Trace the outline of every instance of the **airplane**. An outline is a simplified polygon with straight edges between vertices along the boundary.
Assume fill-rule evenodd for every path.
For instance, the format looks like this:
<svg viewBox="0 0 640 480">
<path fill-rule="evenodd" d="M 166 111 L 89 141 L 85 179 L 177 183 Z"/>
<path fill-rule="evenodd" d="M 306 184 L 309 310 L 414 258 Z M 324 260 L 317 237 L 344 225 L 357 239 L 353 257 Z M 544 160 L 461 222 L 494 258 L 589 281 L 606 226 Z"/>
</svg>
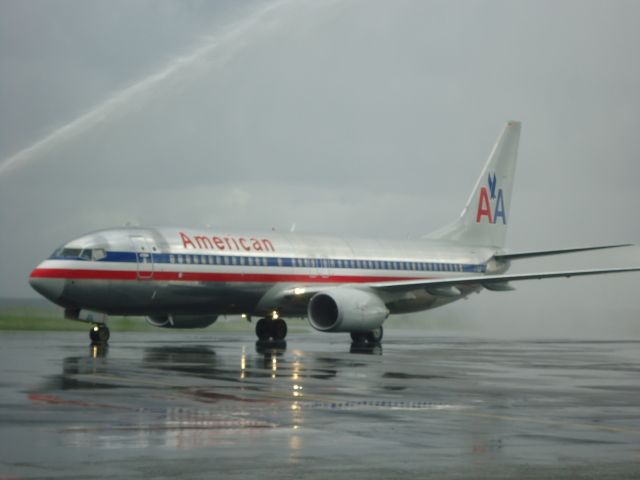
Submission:
<svg viewBox="0 0 640 480">
<path fill-rule="evenodd" d="M 260 342 L 283 342 L 287 334 L 286 318 L 306 318 L 313 328 L 322 332 L 347 332 L 355 344 L 379 345 L 383 336 L 383 324 L 390 315 L 427 310 L 457 301 L 483 289 L 500 292 L 512 290 L 517 281 L 640 271 L 640 267 L 599 269 L 517 274 L 506 274 L 512 260 L 620 247 L 627 244 L 510 253 L 505 247 L 505 242 L 521 126 L 520 122 L 510 121 L 503 129 L 458 219 L 450 225 L 420 239 L 408 240 L 352 238 L 273 232 L 237 232 L 200 228 L 111 228 L 84 235 L 63 245 L 33 270 L 28 281 L 36 291 L 63 308 L 65 318 L 89 322 L 91 342 L 106 343 L 110 336 L 107 321 L 109 315 L 145 316 L 151 325 L 166 328 L 204 328 L 214 323 L 221 315 L 241 315 L 246 319 L 257 318 L 255 332 Z"/>
</svg>

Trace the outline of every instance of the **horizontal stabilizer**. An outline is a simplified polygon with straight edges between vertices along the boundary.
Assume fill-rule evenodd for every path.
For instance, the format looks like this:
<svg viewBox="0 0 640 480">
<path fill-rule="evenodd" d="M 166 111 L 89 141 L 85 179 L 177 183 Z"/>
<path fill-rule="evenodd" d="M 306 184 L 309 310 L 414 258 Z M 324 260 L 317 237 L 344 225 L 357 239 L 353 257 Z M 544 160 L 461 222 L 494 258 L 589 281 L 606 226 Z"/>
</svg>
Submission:
<svg viewBox="0 0 640 480">
<path fill-rule="evenodd" d="M 563 254 L 581 252 L 626 247 L 633 246 L 633 244 L 618 244 L 616 245 L 596 246 L 553 250 L 535 251 L 521 252 L 505 254 L 498 254 L 493 257 L 497 260 L 507 261 L 519 259 L 530 258 Z"/>
</svg>

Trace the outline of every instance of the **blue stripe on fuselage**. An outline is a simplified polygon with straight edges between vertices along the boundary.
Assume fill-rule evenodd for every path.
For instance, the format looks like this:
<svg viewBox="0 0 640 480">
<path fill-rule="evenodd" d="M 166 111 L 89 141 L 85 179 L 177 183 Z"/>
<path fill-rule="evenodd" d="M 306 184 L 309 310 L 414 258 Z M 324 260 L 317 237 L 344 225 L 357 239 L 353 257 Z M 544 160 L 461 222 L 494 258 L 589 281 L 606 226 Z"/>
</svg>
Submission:
<svg viewBox="0 0 640 480">
<path fill-rule="evenodd" d="M 329 269 L 370 270 L 425 272 L 447 272 L 482 273 L 486 271 L 486 264 L 468 264 L 441 262 L 428 262 L 385 260 L 377 259 L 373 260 L 359 259 L 341 259 L 294 257 L 257 256 L 237 255 L 219 255 L 163 253 L 151 253 L 154 264 L 191 265 L 203 265 L 231 267 L 276 267 Z M 97 261 L 101 262 L 122 263 L 137 263 L 137 253 L 128 251 L 107 251 L 105 257 Z M 75 257 L 50 257 L 52 259 L 88 261 L 87 259 Z"/>
</svg>

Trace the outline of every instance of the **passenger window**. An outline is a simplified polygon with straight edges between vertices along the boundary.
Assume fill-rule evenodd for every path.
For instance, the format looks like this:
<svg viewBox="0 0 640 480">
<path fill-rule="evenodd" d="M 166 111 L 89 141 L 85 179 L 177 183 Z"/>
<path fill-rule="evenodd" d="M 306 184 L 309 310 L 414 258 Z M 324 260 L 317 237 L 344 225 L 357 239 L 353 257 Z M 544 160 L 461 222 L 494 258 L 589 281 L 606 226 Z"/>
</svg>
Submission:
<svg viewBox="0 0 640 480">
<path fill-rule="evenodd" d="M 175 263 L 175 257 L 174 255 L 170 255 L 169 258 L 170 263 L 173 264 Z"/>
</svg>

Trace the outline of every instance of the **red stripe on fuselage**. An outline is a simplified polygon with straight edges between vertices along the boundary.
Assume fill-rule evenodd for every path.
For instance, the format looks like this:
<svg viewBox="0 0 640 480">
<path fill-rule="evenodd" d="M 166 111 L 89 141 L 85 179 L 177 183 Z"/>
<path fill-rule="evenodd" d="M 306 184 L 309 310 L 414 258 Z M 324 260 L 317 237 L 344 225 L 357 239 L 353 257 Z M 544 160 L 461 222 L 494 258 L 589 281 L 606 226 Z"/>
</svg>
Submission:
<svg viewBox="0 0 640 480">
<path fill-rule="evenodd" d="M 316 283 L 363 283 L 387 281 L 395 281 L 428 279 L 434 277 L 415 277 L 344 275 L 318 276 L 298 274 L 231 273 L 178 272 L 153 272 L 152 278 L 138 278 L 139 273 L 135 271 L 119 270 L 91 270 L 69 269 L 55 269 L 37 268 L 31 274 L 32 278 L 84 279 L 89 280 L 123 280 L 130 281 L 134 280 L 149 281 L 192 281 L 215 282 L 253 282 L 268 283 L 291 282 Z M 150 276 L 152 272 L 139 272 L 144 277 Z"/>
</svg>

